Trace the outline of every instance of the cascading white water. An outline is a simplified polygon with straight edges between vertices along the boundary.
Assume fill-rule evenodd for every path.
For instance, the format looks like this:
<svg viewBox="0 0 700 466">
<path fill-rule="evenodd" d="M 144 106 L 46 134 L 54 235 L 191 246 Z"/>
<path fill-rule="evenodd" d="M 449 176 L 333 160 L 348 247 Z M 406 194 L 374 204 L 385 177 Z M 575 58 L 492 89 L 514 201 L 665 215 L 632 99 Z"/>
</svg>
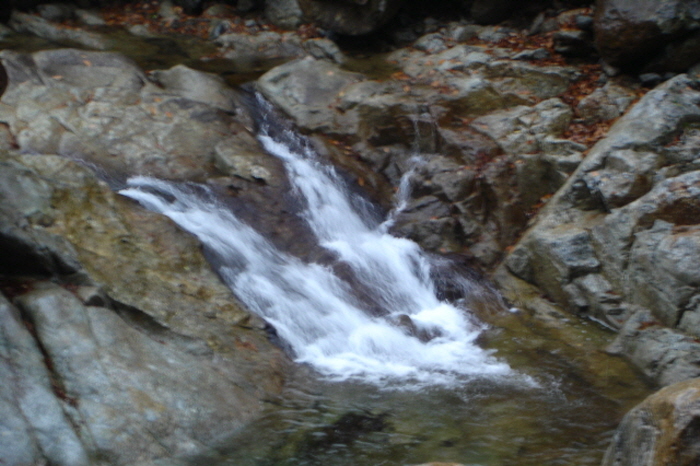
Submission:
<svg viewBox="0 0 700 466">
<path fill-rule="evenodd" d="M 439 299 L 430 277 L 431 262 L 414 242 L 389 235 L 381 223 L 365 215 L 331 168 L 321 163 L 313 152 L 297 140 L 296 149 L 266 133 L 264 126 L 259 139 L 267 150 L 284 161 L 291 183 L 305 204 L 304 216 L 321 246 L 331 251 L 350 268 L 354 277 L 381 307 L 381 311 L 366 309 L 363 301 L 355 297 L 349 284 L 335 275 L 330 267 L 303 261 L 279 250 L 254 230 L 240 221 L 204 187 L 194 189 L 147 177 L 133 177 L 121 193 L 136 200 L 148 208 L 166 215 L 199 238 L 217 257 L 221 265 L 219 272 L 238 297 L 255 312 L 274 326 L 279 336 L 289 344 L 297 361 L 309 364 L 332 380 L 356 379 L 387 387 L 405 388 L 437 384 L 450 385 L 473 376 L 510 374 L 510 368 L 473 343 L 483 329 L 461 309 Z"/>
</svg>

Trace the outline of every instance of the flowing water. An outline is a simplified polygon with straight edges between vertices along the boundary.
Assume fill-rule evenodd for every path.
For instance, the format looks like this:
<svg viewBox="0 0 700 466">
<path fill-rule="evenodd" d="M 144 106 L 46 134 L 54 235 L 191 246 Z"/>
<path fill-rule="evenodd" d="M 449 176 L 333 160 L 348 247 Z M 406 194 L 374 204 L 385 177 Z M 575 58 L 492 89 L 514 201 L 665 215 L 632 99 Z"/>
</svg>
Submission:
<svg viewBox="0 0 700 466">
<path fill-rule="evenodd" d="M 270 401 L 270 413 L 230 441 L 230 447 L 217 458 L 206 458 L 197 464 L 254 465 L 400 465 L 434 461 L 448 461 L 482 466 L 564 464 L 597 464 L 620 416 L 645 393 L 626 367 L 606 359 L 610 373 L 591 383 L 574 363 L 577 348 L 569 348 L 501 306 L 503 328 L 490 328 L 475 317 L 466 300 L 450 302 L 441 297 L 435 278 L 440 259 L 427 255 L 414 243 L 387 233 L 392 216 L 380 216 L 368 201 L 347 189 L 342 179 L 294 132 L 274 127 L 263 114 L 259 138 L 266 150 L 284 162 L 294 193 L 303 207 L 301 214 L 318 243 L 334 259 L 323 263 L 307 261 L 281 250 L 233 214 L 211 189 L 201 185 L 177 184 L 146 177 L 132 177 L 121 193 L 169 217 L 200 239 L 214 259 L 220 275 L 243 302 L 272 325 L 294 359 L 302 365 L 282 398 Z M 583 340 L 595 340 L 591 347 L 602 344 L 604 337 L 591 323 L 574 323 Z M 480 285 L 461 276 L 463 293 L 477 292 Z"/>
<path fill-rule="evenodd" d="M 272 138 L 267 131 L 268 123 L 263 122 L 259 138 L 266 150 L 283 160 L 293 188 L 304 207 L 302 215 L 312 230 L 318 243 L 348 268 L 363 293 L 362 300 L 329 266 L 305 262 L 278 249 L 251 228 L 239 220 L 204 187 L 198 189 L 145 177 L 131 178 L 122 194 L 137 200 L 150 209 L 164 214 L 195 235 L 215 254 L 220 274 L 240 299 L 275 328 L 280 337 L 289 345 L 296 361 L 308 364 L 330 380 L 358 380 L 384 387 L 417 387 L 435 385 L 454 385 L 474 377 L 517 377 L 510 368 L 474 343 L 483 328 L 463 309 L 439 298 L 433 279 L 431 260 L 414 242 L 387 234 L 387 225 L 361 196 L 351 194 L 333 168 L 323 164 L 301 138 L 288 130 L 281 132 L 282 138 Z"/>
</svg>

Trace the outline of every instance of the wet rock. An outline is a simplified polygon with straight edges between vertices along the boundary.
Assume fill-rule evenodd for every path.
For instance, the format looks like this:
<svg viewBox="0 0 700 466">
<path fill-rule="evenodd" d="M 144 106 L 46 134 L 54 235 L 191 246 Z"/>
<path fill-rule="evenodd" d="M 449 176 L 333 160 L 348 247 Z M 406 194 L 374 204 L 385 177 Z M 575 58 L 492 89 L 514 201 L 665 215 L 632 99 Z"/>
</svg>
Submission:
<svg viewBox="0 0 700 466">
<path fill-rule="evenodd" d="M 402 0 L 299 0 L 299 5 L 305 17 L 322 28 L 342 34 L 355 35 L 367 34 L 378 28 L 392 18 L 403 2 Z"/>
<path fill-rule="evenodd" d="M 597 48 L 604 60 L 614 66 L 629 70 L 641 69 L 653 61 L 657 61 L 656 67 L 662 70 L 684 71 L 700 59 L 700 50 L 697 46 L 695 32 L 700 22 L 700 11 L 697 1 L 684 2 L 675 0 L 631 2 L 622 0 L 599 0 L 596 5 L 595 22 L 595 39 Z M 666 46 L 672 48 L 667 52 L 663 51 Z"/>
<path fill-rule="evenodd" d="M 698 396 L 700 392 L 700 383 L 697 378 L 672 385 L 652 395 L 626 415 L 617 430 L 612 442 L 603 459 L 603 466 L 649 466 L 663 464 L 691 465 L 700 462 L 700 447 L 698 443 L 700 403 Z"/>
<path fill-rule="evenodd" d="M 629 309 L 630 314 L 620 330 L 616 339 L 607 349 L 609 353 L 627 356 L 638 367 L 643 371 L 646 376 L 664 386 L 700 376 L 700 344 L 697 339 L 677 330 L 665 326 L 646 308 L 632 305 Z"/>
</svg>

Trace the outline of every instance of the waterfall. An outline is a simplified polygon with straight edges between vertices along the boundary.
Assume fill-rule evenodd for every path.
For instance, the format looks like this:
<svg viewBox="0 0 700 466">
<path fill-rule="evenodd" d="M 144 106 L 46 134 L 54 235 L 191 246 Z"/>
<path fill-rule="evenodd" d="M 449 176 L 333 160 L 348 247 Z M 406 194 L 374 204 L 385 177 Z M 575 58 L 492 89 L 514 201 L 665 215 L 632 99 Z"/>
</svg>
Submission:
<svg viewBox="0 0 700 466">
<path fill-rule="evenodd" d="M 412 241 L 391 236 L 366 200 L 350 193 L 333 168 L 322 162 L 301 137 L 288 130 L 276 130 L 274 137 L 269 133 L 272 123 L 262 118 L 259 139 L 266 150 L 283 161 L 296 196 L 302 201 L 304 217 L 321 247 L 329 251 L 350 270 L 375 305 L 367 306 L 367 299 L 359 299 L 348 282 L 340 278 L 329 265 L 306 262 L 280 250 L 249 226 L 237 219 L 207 187 L 173 183 L 141 176 L 129 179 L 127 188 L 119 191 L 152 210 L 166 215 L 199 239 L 217 259 L 219 273 L 241 301 L 272 325 L 290 348 L 296 361 L 310 365 L 327 378 L 333 380 L 357 380 L 390 388 L 400 388 L 458 384 L 471 377 L 508 375 L 512 370 L 474 342 L 483 329 L 466 311 L 438 298 L 431 276 L 431 259 Z"/>
</svg>

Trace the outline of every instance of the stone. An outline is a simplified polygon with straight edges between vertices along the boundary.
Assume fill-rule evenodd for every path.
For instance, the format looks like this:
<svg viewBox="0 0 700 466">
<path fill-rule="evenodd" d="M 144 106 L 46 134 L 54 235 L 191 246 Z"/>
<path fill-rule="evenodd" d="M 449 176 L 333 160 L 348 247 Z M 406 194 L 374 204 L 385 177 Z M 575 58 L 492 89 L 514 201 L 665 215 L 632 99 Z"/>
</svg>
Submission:
<svg viewBox="0 0 700 466">
<path fill-rule="evenodd" d="M 98 32 L 73 28 L 56 23 L 50 22 L 40 17 L 14 10 L 11 15 L 11 19 L 9 24 L 15 31 L 32 34 L 41 38 L 54 42 L 72 42 L 84 47 L 97 50 L 107 50 L 114 47 L 114 42 L 106 36 Z"/>
<path fill-rule="evenodd" d="M 692 379 L 669 386 L 652 395 L 626 414 L 615 434 L 602 462 L 602 466 L 652 466 L 664 464 L 684 466 L 691 466 L 700 462 L 700 445 L 697 440 L 700 434 L 698 417 L 700 416 L 700 379 Z"/>
<path fill-rule="evenodd" d="M 490 137 L 501 147 L 504 152 L 511 154 L 533 153 L 541 151 L 540 141 L 549 136 L 560 136 L 568 126 L 573 116 L 572 109 L 556 98 L 544 101 L 532 107 L 519 106 L 512 109 L 493 112 L 488 115 L 475 119 L 470 126 L 476 130 Z"/>
<path fill-rule="evenodd" d="M 290 30 L 295 29 L 303 23 L 304 18 L 303 13 L 299 5 L 298 0 L 278 0 L 271 2 L 265 2 L 265 15 L 268 20 L 275 25 L 283 29 Z"/>
<path fill-rule="evenodd" d="M 330 106 L 346 87 L 362 80 L 362 75 L 342 70 L 337 66 L 326 61 L 306 58 L 288 63 L 275 68 L 266 73 L 258 80 L 257 85 L 261 92 L 284 112 L 293 119 L 298 126 L 309 129 L 318 130 L 325 128 L 331 129 L 334 118 L 334 110 Z"/>
<path fill-rule="evenodd" d="M 577 106 L 578 113 L 584 120 L 588 124 L 612 120 L 622 115 L 636 98 L 635 94 L 633 90 L 616 84 L 613 82 L 608 82 L 601 88 L 596 89 L 590 94 L 582 99 Z"/>
<path fill-rule="evenodd" d="M 62 400 L 56 393 L 58 381 L 52 381 L 53 376 L 45 365 L 42 352 L 21 318 L 19 311 L 0 294 L 0 333 L 2 337 L 0 347 L 0 373 L 5 381 L 0 388 L 0 433 L 0 460 L 7 465 L 38 464 L 44 461 L 63 466 L 91 464 L 88 454 L 72 424 L 72 419 L 65 414 L 73 409 L 65 395 Z"/>
<path fill-rule="evenodd" d="M 503 60 L 495 60 L 484 71 L 484 76 L 492 81 L 493 85 L 503 93 L 513 93 L 524 97 L 530 95 L 538 99 L 547 99 L 555 97 L 565 92 L 576 76 L 576 72 L 571 68 L 552 66 L 540 66 L 521 61 Z"/>
<path fill-rule="evenodd" d="M 183 65 L 178 65 L 168 70 L 156 70 L 151 73 L 151 77 L 157 81 L 165 90 L 181 95 L 191 100 L 212 106 L 233 114 L 237 112 L 239 97 L 237 93 L 230 88 L 220 76 L 195 70 Z"/>
</svg>

